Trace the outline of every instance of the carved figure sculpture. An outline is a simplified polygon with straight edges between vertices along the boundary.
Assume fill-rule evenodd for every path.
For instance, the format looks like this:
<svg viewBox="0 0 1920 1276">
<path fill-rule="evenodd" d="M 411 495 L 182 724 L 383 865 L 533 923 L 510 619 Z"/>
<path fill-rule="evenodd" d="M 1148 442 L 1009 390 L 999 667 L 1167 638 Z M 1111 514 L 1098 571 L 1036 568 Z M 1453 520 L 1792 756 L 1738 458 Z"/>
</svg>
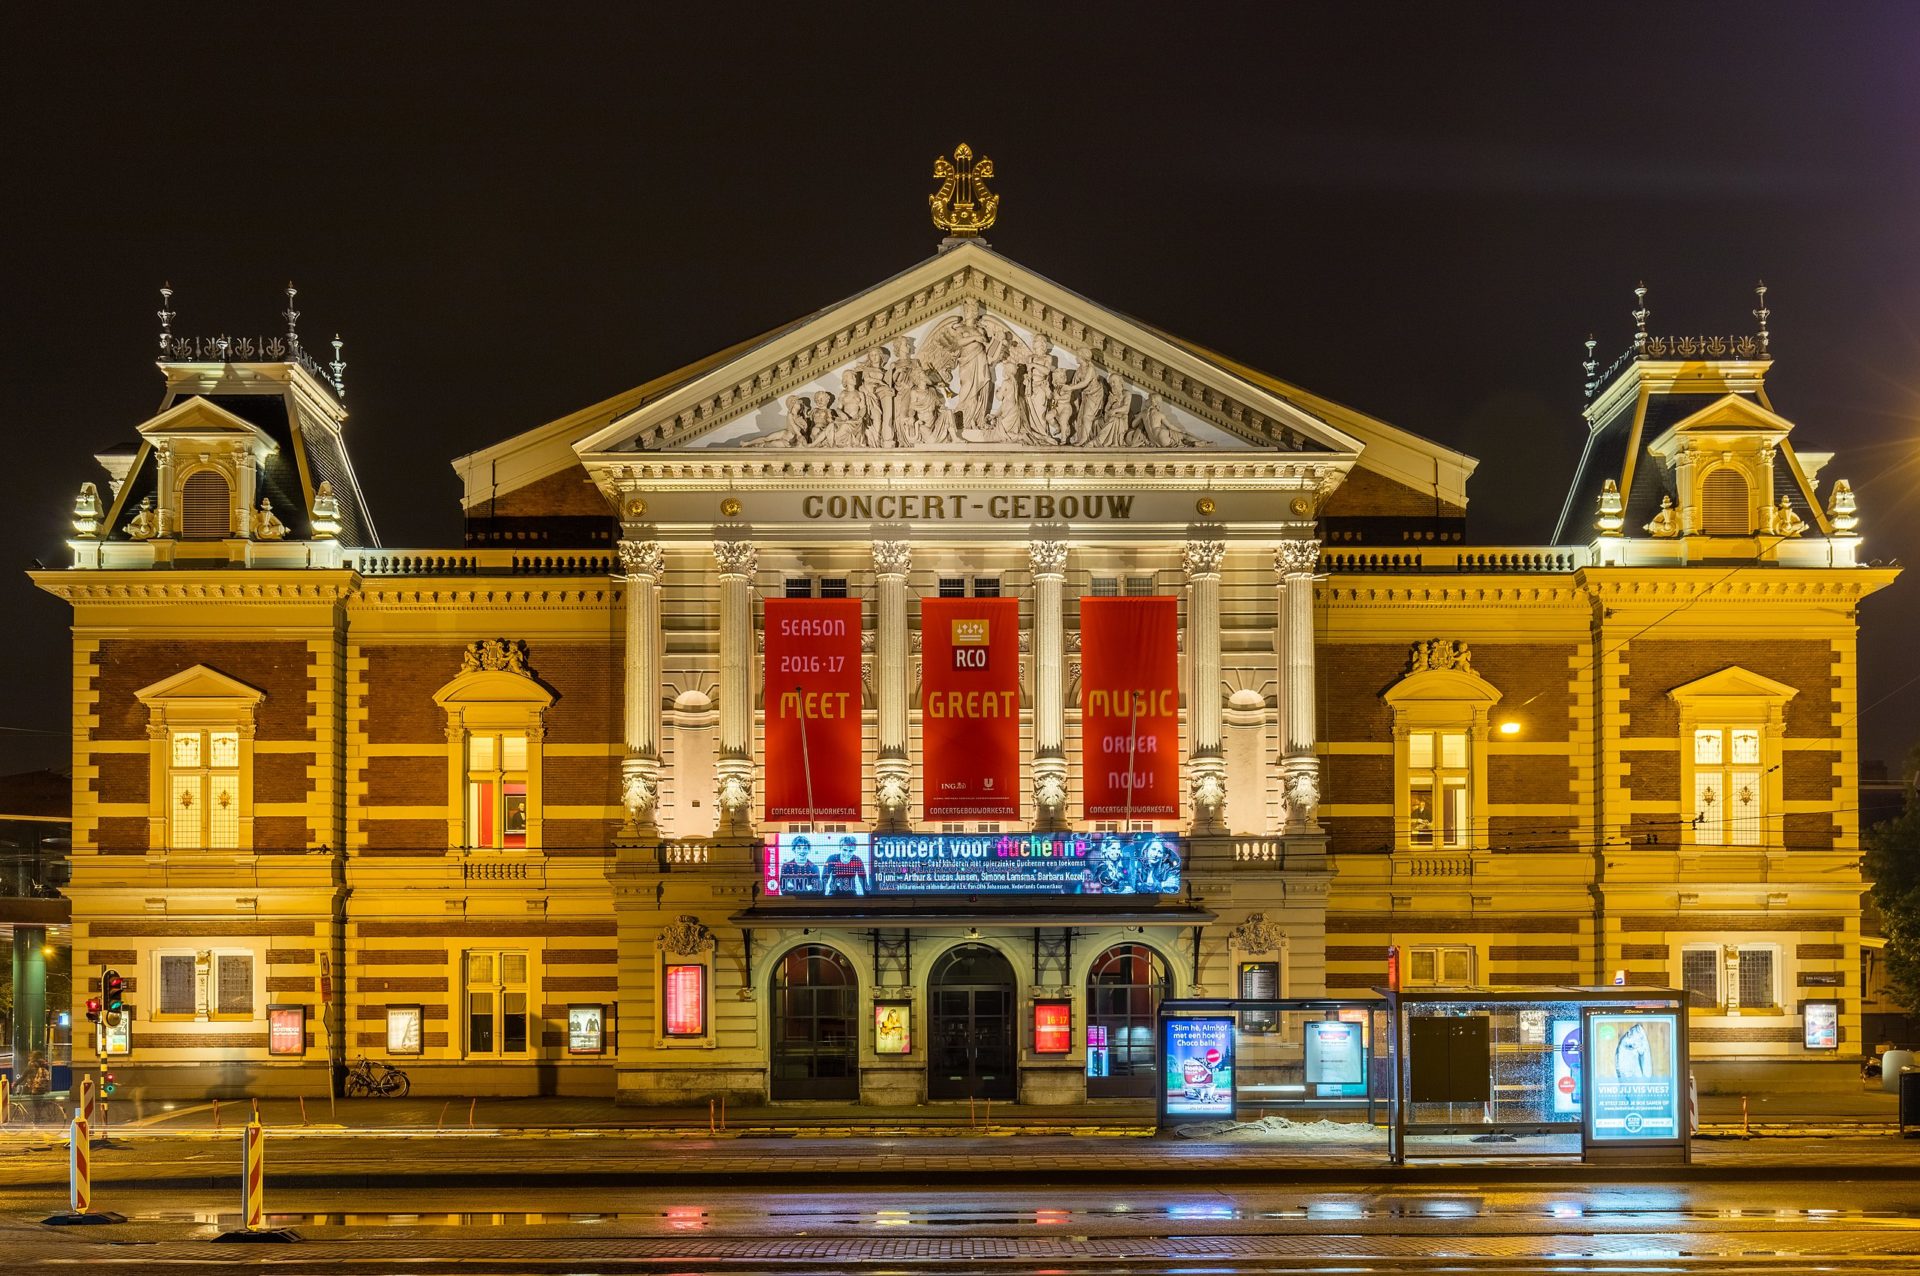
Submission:
<svg viewBox="0 0 1920 1276">
<path fill-rule="evenodd" d="M 1091 444 L 1098 432 L 1100 420 L 1107 401 L 1109 390 L 1106 378 L 1094 371 L 1090 351 L 1081 351 L 1078 356 L 1083 370 L 1088 374 L 1081 392 L 1074 420 L 1065 440 L 1071 445 Z"/>
<path fill-rule="evenodd" d="M 333 491 L 330 481 L 322 480 L 315 492 L 311 512 L 312 535 L 316 539 L 331 539 L 337 537 L 342 528 L 340 504 Z"/>
<path fill-rule="evenodd" d="M 1293 823 L 1310 824 L 1314 822 L 1317 809 L 1319 795 L 1317 777 L 1313 771 L 1302 769 L 1288 774 L 1285 779 L 1285 797 Z"/>
<path fill-rule="evenodd" d="M 125 526 L 124 530 L 129 540 L 142 541 L 151 540 L 159 535 L 159 522 L 155 509 L 154 499 L 151 495 L 143 497 L 134 514 Z"/>
<path fill-rule="evenodd" d="M 1055 364 L 1051 343 L 1045 335 L 1036 333 L 1024 364 L 1024 395 L 1025 417 L 1021 434 L 1036 442 L 1049 442 L 1047 425 L 1053 393 L 1053 376 Z"/>
<path fill-rule="evenodd" d="M 990 327 L 980 312 L 978 301 L 967 299 L 956 322 L 936 328 L 935 335 L 942 349 L 929 351 L 929 359 L 945 370 L 950 390 L 950 404 L 960 430 L 985 434 L 992 416 L 995 385 L 995 367 L 1006 356 L 1007 340 L 1004 328 Z"/>
<path fill-rule="evenodd" d="M 1680 522 L 1677 512 L 1674 508 L 1671 496 L 1663 494 L 1660 511 L 1645 526 L 1645 530 L 1651 535 L 1657 538 L 1672 538 L 1678 536 L 1680 531 Z"/>
<path fill-rule="evenodd" d="M 73 526 L 79 536 L 91 538 L 97 535 L 104 515 L 103 506 L 95 484 L 91 482 L 85 482 L 81 486 L 74 505 Z"/>
<path fill-rule="evenodd" d="M 1132 392 L 1127 386 L 1112 387 L 1101 419 L 1096 439 L 1090 441 L 1091 445 L 1106 448 L 1118 448 L 1130 445 L 1129 435 L 1131 430 L 1132 402 Z"/>
<path fill-rule="evenodd" d="M 1197 446 L 1197 441 L 1174 422 L 1165 410 L 1165 405 L 1158 395 L 1150 395 L 1140 423 L 1140 428 L 1145 437 L 1147 446 L 1161 448 L 1189 447 Z"/>
<path fill-rule="evenodd" d="M 254 540 L 275 541 L 284 539 L 287 533 L 287 529 L 283 522 L 274 514 L 269 497 L 262 496 L 258 509 L 252 513 L 251 530 Z"/>
<path fill-rule="evenodd" d="M 811 439 L 811 426 L 808 401 L 803 395 L 788 395 L 784 401 L 785 418 L 782 429 L 776 433 L 748 441 L 744 446 L 790 448 L 809 446 Z"/>
</svg>

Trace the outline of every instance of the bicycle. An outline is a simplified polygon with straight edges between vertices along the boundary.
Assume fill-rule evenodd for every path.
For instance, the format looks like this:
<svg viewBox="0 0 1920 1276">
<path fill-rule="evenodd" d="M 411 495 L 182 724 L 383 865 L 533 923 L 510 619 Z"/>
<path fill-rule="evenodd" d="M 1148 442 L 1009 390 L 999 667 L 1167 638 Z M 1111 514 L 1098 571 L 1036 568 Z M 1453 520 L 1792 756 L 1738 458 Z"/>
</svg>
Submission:
<svg viewBox="0 0 1920 1276">
<path fill-rule="evenodd" d="M 363 1057 L 346 1075 L 344 1083 L 345 1097 L 381 1097 L 404 1098 L 410 1092 L 410 1079 L 404 1071 L 388 1063 L 372 1061 Z"/>
</svg>

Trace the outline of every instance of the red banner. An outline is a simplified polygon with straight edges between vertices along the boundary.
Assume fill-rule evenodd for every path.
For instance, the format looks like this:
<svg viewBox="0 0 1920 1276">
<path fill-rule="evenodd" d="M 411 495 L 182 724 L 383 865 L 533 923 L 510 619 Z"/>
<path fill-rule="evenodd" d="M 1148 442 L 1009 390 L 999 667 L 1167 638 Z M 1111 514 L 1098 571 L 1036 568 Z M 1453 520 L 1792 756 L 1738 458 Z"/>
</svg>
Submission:
<svg viewBox="0 0 1920 1276">
<path fill-rule="evenodd" d="M 858 599 L 768 599 L 765 603 L 765 818 L 771 822 L 857 821 L 861 819 L 862 763 L 861 603 Z"/>
<path fill-rule="evenodd" d="M 924 774 L 923 813 L 927 821 L 970 819 L 1018 820 L 1020 815 L 1020 689 L 1017 600 L 1012 598 L 927 598 L 922 600 L 922 753 Z"/>
<path fill-rule="evenodd" d="M 1176 598 L 1169 596 L 1144 597 L 1083 597 L 1079 603 L 1082 650 L 1081 705 L 1084 807 L 1085 819 L 1174 819 L 1180 814 L 1179 711 Z"/>
</svg>

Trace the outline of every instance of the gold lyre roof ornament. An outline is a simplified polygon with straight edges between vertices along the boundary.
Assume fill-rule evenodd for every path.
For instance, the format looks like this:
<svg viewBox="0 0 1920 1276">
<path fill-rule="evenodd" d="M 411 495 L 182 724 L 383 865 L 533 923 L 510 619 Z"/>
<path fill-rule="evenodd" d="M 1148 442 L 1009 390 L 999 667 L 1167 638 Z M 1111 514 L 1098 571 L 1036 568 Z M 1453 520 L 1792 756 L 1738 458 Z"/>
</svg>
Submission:
<svg viewBox="0 0 1920 1276">
<path fill-rule="evenodd" d="M 951 161 L 945 157 L 936 158 L 933 175 L 943 183 L 929 198 L 933 222 L 937 228 L 954 237 L 972 237 L 991 227 L 996 219 L 999 197 L 988 189 L 985 180 L 995 176 L 992 160 L 984 156 L 975 161 L 971 147 L 963 142 L 955 150 Z"/>
</svg>

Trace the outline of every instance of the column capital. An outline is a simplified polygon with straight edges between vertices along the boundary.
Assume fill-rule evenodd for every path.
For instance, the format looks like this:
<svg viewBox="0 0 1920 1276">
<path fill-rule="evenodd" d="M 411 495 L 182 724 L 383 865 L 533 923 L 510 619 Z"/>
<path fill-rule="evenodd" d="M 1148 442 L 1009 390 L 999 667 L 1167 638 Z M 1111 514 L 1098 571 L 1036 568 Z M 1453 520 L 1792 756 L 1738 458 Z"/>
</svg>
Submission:
<svg viewBox="0 0 1920 1276">
<path fill-rule="evenodd" d="M 1187 540 L 1182 551 L 1182 567 L 1190 580 L 1202 577 L 1218 577 L 1223 563 L 1226 546 L 1225 540 L 1209 537 L 1200 537 Z"/>
<path fill-rule="evenodd" d="M 1321 549 L 1321 542 L 1317 540 L 1288 540 L 1281 543 L 1275 550 L 1274 567 L 1276 574 L 1283 577 L 1312 575 L 1317 567 Z"/>
<path fill-rule="evenodd" d="M 872 555 L 875 574 L 882 577 L 907 575 L 911 568 L 911 542 L 905 539 L 877 539 L 872 542 Z"/>
<path fill-rule="evenodd" d="M 728 539 L 714 541 L 714 551 L 721 578 L 732 577 L 751 578 L 757 570 L 757 546 L 745 539 Z"/>
<path fill-rule="evenodd" d="M 651 578 L 652 583 L 659 584 L 665 575 L 664 549 L 657 541 L 649 540 L 642 541 L 623 539 L 617 542 L 617 550 L 623 572 L 630 580 L 636 578 Z"/>
<path fill-rule="evenodd" d="M 1069 546 L 1065 539 L 1036 539 L 1029 542 L 1029 556 L 1031 572 L 1035 578 L 1048 577 L 1063 577 Z"/>
</svg>

